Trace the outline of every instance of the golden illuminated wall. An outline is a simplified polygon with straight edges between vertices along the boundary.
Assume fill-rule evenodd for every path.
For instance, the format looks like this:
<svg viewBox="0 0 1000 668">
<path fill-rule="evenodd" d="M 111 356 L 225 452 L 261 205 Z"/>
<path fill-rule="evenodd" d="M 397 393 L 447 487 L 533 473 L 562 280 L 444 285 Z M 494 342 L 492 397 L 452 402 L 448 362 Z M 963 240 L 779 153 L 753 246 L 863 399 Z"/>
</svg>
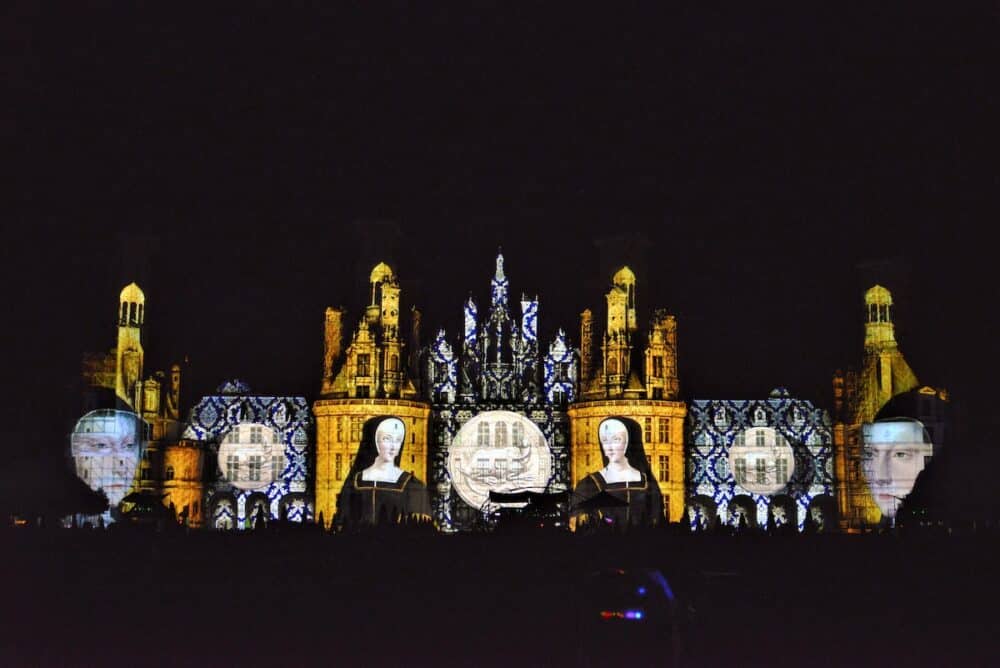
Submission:
<svg viewBox="0 0 1000 668">
<path fill-rule="evenodd" d="M 380 262 L 370 272 L 368 302 L 346 349 L 342 350 L 344 310 L 331 308 L 326 309 L 324 338 L 325 348 L 320 398 L 313 405 L 316 427 L 315 517 L 321 515 L 328 526 L 336 511 L 336 501 L 358 450 L 365 422 L 374 417 L 393 414 L 403 420 L 408 433 L 399 466 L 427 483 L 427 449 L 429 405 L 418 401 L 416 387 L 409 374 L 406 346 L 400 331 L 401 289 L 392 268 Z M 419 340 L 419 311 L 414 310 L 409 337 L 413 345 Z"/>
<path fill-rule="evenodd" d="M 188 508 L 188 525 L 195 527 L 202 526 L 204 514 L 203 501 L 204 497 L 203 472 L 205 451 L 197 441 L 183 440 L 178 443 L 167 445 L 163 453 L 163 480 L 162 487 L 164 495 L 163 502 L 168 508 L 172 502 L 180 519 L 184 507 Z"/>
<path fill-rule="evenodd" d="M 685 500 L 684 477 L 684 425 L 687 409 L 683 402 L 669 401 L 612 399 L 575 403 L 568 410 L 571 428 L 571 476 L 573 488 L 585 475 L 603 468 L 603 462 L 598 435 L 599 423 L 608 417 L 621 416 L 635 420 L 643 429 L 643 445 L 654 476 L 657 480 L 671 521 L 680 521 L 684 511 Z"/>
<path fill-rule="evenodd" d="M 919 385 L 918 379 L 900 352 L 895 338 L 893 304 L 890 291 L 876 284 L 864 294 L 864 351 L 860 371 L 836 372 L 833 381 L 835 419 L 833 429 L 838 506 L 841 528 L 848 531 L 857 531 L 880 523 L 881 512 L 871 496 L 863 471 L 862 458 L 861 427 L 863 423 L 872 422 L 881 408 L 895 396 L 913 389 Z"/>
<path fill-rule="evenodd" d="M 685 505 L 684 474 L 684 422 L 687 412 L 686 404 L 678 400 L 679 384 L 677 369 L 677 325 L 675 317 L 660 309 L 654 310 L 644 341 L 639 335 L 637 308 L 637 276 L 627 267 L 621 267 L 612 277 L 612 287 L 606 295 L 607 317 L 603 325 L 596 323 L 590 309 L 581 313 L 581 367 L 580 399 L 569 408 L 571 431 L 570 473 L 573 486 L 585 475 L 604 467 L 596 430 L 603 419 L 613 416 L 632 418 L 643 428 L 643 443 L 653 474 L 657 478 L 671 521 L 680 521 Z M 599 345 L 595 345 L 595 332 L 601 332 Z"/>
<path fill-rule="evenodd" d="M 406 442 L 403 448 L 400 468 L 411 472 L 422 482 L 427 482 L 428 440 L 428 422 L 430 407 L 423 403 L 400 399 L 320 399 L 313 404 L 313 411 L 316 421 L 316 449 L 315 514 L 318 522 L 320 512 L 328 526 L 336 511 L 337 499 L 359 448 L 365 423 L 371 418 L 390 415 L 400 418 L 406 426 Z"/>
</svg>

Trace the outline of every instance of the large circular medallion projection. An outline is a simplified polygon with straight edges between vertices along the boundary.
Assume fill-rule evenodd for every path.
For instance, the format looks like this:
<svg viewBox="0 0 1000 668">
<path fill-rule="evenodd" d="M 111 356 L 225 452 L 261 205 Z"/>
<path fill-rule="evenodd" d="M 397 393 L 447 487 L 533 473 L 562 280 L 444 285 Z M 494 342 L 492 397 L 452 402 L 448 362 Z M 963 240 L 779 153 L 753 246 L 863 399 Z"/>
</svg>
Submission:
<svg viewBox="0 0 1000 668">
<path fill-rule="evenodd" d="M 784 489 L 794 472 L 794 453 L 787 441 L 771 427 L 754 427 L 745 430 L 738 436 L 734 445 L 730 448 L 728 458 L 730 468 L 738 485 L 751 493 L 766 495 L 772 495 Z"/>
<path fill-rule="evenodd" d="M 131 487 L 135 479 L 140 459 L 148 437 L 148 425 L 135 413 L 121 410 L 100 409 L 88 413 L 78 420 L 70 437 L 71 452 L 78 477 L 92 489 L 104 491 L 111 506 L 118 505 Z"/>
<path fill-rule="evenodd" d="M 510 411 L 488 411 L 475 416 L 464 425 L 452 441 L 447 464 L 454 488 L 465 502 L 474 508 L 481 508 L 489 497 L 489 492 L 544 491 L 552 472 L 552 456 L 540 427 L 524 416 Z"/>
<path fill-rule="evenodd" d="M 218 451 L 218 464 L 225 480 L 242 490 L 258 490 L 266 487 L 279 478 L 285 466 L 284 448 L 276 431 L 265 425 L 249 422 L 242 422 L 230 429 L 223 438 Z"/>
</svg>

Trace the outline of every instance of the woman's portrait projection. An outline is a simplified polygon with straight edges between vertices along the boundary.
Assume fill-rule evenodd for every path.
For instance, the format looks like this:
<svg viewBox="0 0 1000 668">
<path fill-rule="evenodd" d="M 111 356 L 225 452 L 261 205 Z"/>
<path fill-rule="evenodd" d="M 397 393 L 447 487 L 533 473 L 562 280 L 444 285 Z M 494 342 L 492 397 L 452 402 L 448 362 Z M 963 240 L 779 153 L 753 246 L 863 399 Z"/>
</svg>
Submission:
<svg viewBox="0 0 1000 668">
<path fill-rule="evenodd" d="M 447 464 L 453 487 L 465 503 L 474 508 L 481 508 L 488 499 L 490 491 L 507 493 L 521 491 L 544 492 L 552 474 L 552 456 L 545 438 L 540 428 L 526 416 L 509 411 L 488 411 L 475 416 L 463 425 L 452 441 Z"/>
<path fill-rule="evenodd" d="M 908 418 L 897 418 L 862 425 L 863 448 L 862 453 L 862 466 L 872 497 L 886 519 L 894 520 L 898 508 L 903 499 L 912 491 L 917 477 L 933 454 L 933 445 L 926 430 L 921 422 Z"/>
<path fill-rule="evenodd" d="M 431 514 L 426 485 L 412 473 L 399 467 L 406 438 L 406 428 L 403 421 L 395 417 L 381 417 L 367 421 L 357 456 L 338 500 L 337 522 L 342 526 L 353 527 L 402 523 L 414 519 L 429 520 Z"/>
<path fill-rule="evenodd" d="M 599 424 L 598 435 L 604 467 L 587 475 L 577 485 L 573 494 L 573 514 L 577 529 L 587 526 L 604 525 L 618 527 L 649 526 L 658 524 L 663 516 L 663 502 L 659 488 L 653 477 L 645 455 L 638 423 L 627 418 L 609 418 Z"/>
<path fill-rule="evenodd" d="M 218 450 L 218 465 L 225 479 L 239 489 L 251 491 L 264 489 L 280 477 L 285 467 L 284 445 L 276 431 L 265 425 L 249 422 L 242 422 L 228 431 L 223 438 Z"/>
<path fill-rule="evenodd" d="M 76 424 L 70 438 L 71 454 L 73 458 L 77 476 L 93 490 L 103 490 L 111 507 L 117 506 L 133 485 L 148 436 L 148 425 L 136 414 L 125 410 L 101 409 L 85 414 Z"/>
</svg>

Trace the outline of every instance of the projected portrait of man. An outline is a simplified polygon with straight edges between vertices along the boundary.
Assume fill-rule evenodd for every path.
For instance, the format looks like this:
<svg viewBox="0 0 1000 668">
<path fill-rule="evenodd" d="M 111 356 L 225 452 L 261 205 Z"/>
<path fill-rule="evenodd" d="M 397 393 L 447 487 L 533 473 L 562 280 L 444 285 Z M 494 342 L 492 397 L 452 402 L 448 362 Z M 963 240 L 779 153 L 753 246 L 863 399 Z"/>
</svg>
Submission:
<svg viewBox="0 0 1000 668">
<path fill-rule="evenodd" d="M 71 452 L 78 477 L 93 490 L 103 490 L 111 506 L 116 506 L 129 491 L 135 479 L 144 445 L 145 424 L 135 413 L 109 409 L 99 409 L 86 414 L 76 424 L 70 438 Z"/>
<path fill-rule="evenodd" d="M 863 448 L 862 455 L 863 471 L 873 499 L 880 509 L 884 518 L 894 519 L 900 503 L 913 489 L 916 479 L 933 453 L 933 446 L 925 428 L 919 421 L 907 418 L 898 418 L 866 424 L 862 427 Z"/>
<path fill-rule="evenodd" d="M 574 502 L 572 511 L 577 527 L 599 523 L 618 527 L 657 525 L 662 517 L 662 496 L 652 474 L 642 446 L 641 431 L 637 423 L 626 418 L 610 418 L 601 422 L 598 432 L 604 467 L 582 478 L 574 490 Z"/>
<path fill-rule="evenodd" d="M 379 524 L 396 524 L 416 518 L 429 519 L 431 513 L 426 487 L 413 473 L 402 470 L 399 466 L 406 434 L 405 425 L 398 417 L 388 417 L 376 422 L 374 429 L 368 424 L 354 464 L 338 500 L 338 523 L 347 527 L 368 526 Z M 368 432 L 373 432 L 369 439 Z"/>
</svg>

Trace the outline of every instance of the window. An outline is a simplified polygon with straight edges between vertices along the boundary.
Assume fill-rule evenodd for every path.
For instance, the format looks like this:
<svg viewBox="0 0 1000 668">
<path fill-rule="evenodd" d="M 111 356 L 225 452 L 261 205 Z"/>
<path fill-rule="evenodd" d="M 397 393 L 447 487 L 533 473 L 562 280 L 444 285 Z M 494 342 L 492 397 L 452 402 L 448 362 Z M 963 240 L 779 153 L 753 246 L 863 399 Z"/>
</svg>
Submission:
<svg viewBox="0 0 1000 668">
<path fill-rule="evenodd" d="M 761 447 L 765 445 L 765 434 L 764 430 L 755 430 L 755 446 Z"/>
<path fill-rule="evenodd" d="M 437 380 L 445 379 L 448 378 L 448 366 L 446 362 L 434 362 L 434 378 Z"/>
<path fill-rule="evenodd" d="M 410 462 L 411 464 L 415 464 L 415 455 L 411 454 L 410 456 L 411 458 Z"/>
<path fill-rule="evenodd" d="M 589 467 L 591 462 L 590 455 L 588 452 L 586 455 L 585 453 L 585 467 Z"/>
<path fill-rule="evenodd" d="M 747 479 L 747 475 L 746 458 L 735 458 L 735 477 L 737 484 L 744 484 Z"/>
<path fill-rule="evenodd" d="M 776 461 L 776 478 L 775 483 L 783 485 L 787 483 L 788 479 L 788 460 L 785 458 L 778 458 Z"/>
<path fill-rule="evenodd" d="M 235 443 L 239 441 L 239 426 L 234 426 L 228 433 L 225 440 L 230 443 Z"/>
<path fill-rule="evenodd" d="M 661 454 L 658 458 L 659 468 L 659 482 L 669 482 L 669 457 Z"/>
<path fill-rule="evenodd" d="M 888 322 L 889 320 L 888 309 L 887 305 L 880 305 L 879 310 L 880 322 Z"/>
<path fill-rule="evenodd" d="M 519 421 L 515 421 L 512 425 L 512 442 L 515 446 L 519 446 L 523 444 L 523 425 Z"/>
<path fill-rule="evenodd" d="M 616 358 L 612 357 L 608 361 L 608 373 L 615 376 L 618 372 L 618 363 Z"/>
<path fill-rule="evenodd" d="M 357 354 L 357 376 L 366 377 L 370 375 L 370 354 Z"/>
<path fill-rule="evenodd" d="M 495 461 L 495 465 L 498 477 L 500 482 L 506 482 L 508 478 L 507 477 L 507 473 L 508 461 L 504 459 L 499 459 Z"/>
<path fill-rule="evenodd" d="M 553 403 L 560 406 L 565 404 L 565 394 L 560 387 L 560 389 L 554 389 L 552 396 L 553 398 Z"/>
<path fill-rule="evenodd" d="M 663 356 L 654 356 L 652 359 L 653 372 L 652 375 L 659 378 L 664 376 L 664 371 Z"/>
<path fill-rule="evenodd" d="M 239 480 L 239 459 L 234 455 L 230 455 L 227 457 L 226 468 L 226 479 L 231 482 L 235 482 Z"/>
<path fill-rule="evenodd" d="M 357 443 L 360 441 L 362 428 L 362 418 L 358 417 L 350 417 L 350 433 L 351 443 Z"/>
<path fill-rule="evenodd" d="M 508 434 L 507 423 L 498 421 L 499 422 L 494 423 L 494 447 L 507 447 L 508 443 Z"/>
<path fill-rule="evenodd" d="M 489 435 L 490 431 L 488 423 L 484 421 L 479 424 L 477 428 L 477 446 L 483 447 L 484 446 L 489 446 Z"/>
<path fill-rule="evenodd" d="M 659 387 L 655 387 L 652 391 L 653 396 L 651 397 L 655 400 L 662 400 L 664 397 L 664 393 L 663 388 Z"/>
<path fill-rule="evenodd" d="M 175 471 L 173 466 L 168 465 L 165 469 L 164 478 L 166 480 L 173 480 L 175 475 Z M 146 470 L 148 469 L 143 469 Z"/>
<path fill-rule="evenodd" d="M 475 479 L 480 482 L 485 482 L 490 473 L 489 463 L 488 459 L 482 458 L 484 459 L 477 459 L 475 471 Z"/>
<path fill-rule="evenodd" d="M 283 459 L 279 456 L 272 456 L 271 461 L 271 478 L 274 482 L 279 479 L 282 472 L 282 468 L 281 464 Z"/>
<path fill-rule="evenodd" d="M 336 422 L 336 442 L 343 442 L 344 422 L 345 418 L 338 418 Z"/>
<path fill-rule="evenodd" d="M 357 398 L 369 398 L 370 395 L 369 386 L 365 385 L 358 385 L 357 388 Z"/>
<path fill-rule="evenodd" d="M 335 480 L 342 480 L 343 454 L 335 454 Z"/>
<path fill-rule="evenodd" d="M 647 416 L 644 420 L 644 442 L 648 444 L 652 442 L 652 418 Z"/>
<path fill-rule="evenodd" d="M 394 354 L 389 357 L 389 371 L 393 372 L 398 371 L 399 363 L 398 359 L 398 355 Z"/>
<path fill-rule="evenodd" d="M 765 460 L 761 458 L 755 460 L 756 476 L 756 484 L 766 484 L 767 481 L 766 466 Z"/>
<path fill-rule="evenodd" d="M 663 418 L 658 418 L 658 441 L 661 443 L 670 443 L 669 434 L 669 419 Z"/>
<path fill-rule="evenodd" d="M 197 516 L 200 510 L 200 504 L 198 500 L 195 500 L 193 504 L 193 514 Z"/>
<path fill-rule="evenodd" d="M 142 467 L 140 471 L 140 480 L 151 480 L 151 469 L 148 467 Z"/>
<path fill-rule="evenodd" d="M 253 455 L 249 457 L 248 475 L 247 478 L 250 481 L 260 481 L 261 477 L 262 463 L 262 456 L 258 455 Z"/>
<path fill-rule="evenodd" d="M 250 431 L 250 443 L 263 443 L 262 434 L 262 427 L 258 425 L 256 426 L 251 426 Z"/>
</svg>

